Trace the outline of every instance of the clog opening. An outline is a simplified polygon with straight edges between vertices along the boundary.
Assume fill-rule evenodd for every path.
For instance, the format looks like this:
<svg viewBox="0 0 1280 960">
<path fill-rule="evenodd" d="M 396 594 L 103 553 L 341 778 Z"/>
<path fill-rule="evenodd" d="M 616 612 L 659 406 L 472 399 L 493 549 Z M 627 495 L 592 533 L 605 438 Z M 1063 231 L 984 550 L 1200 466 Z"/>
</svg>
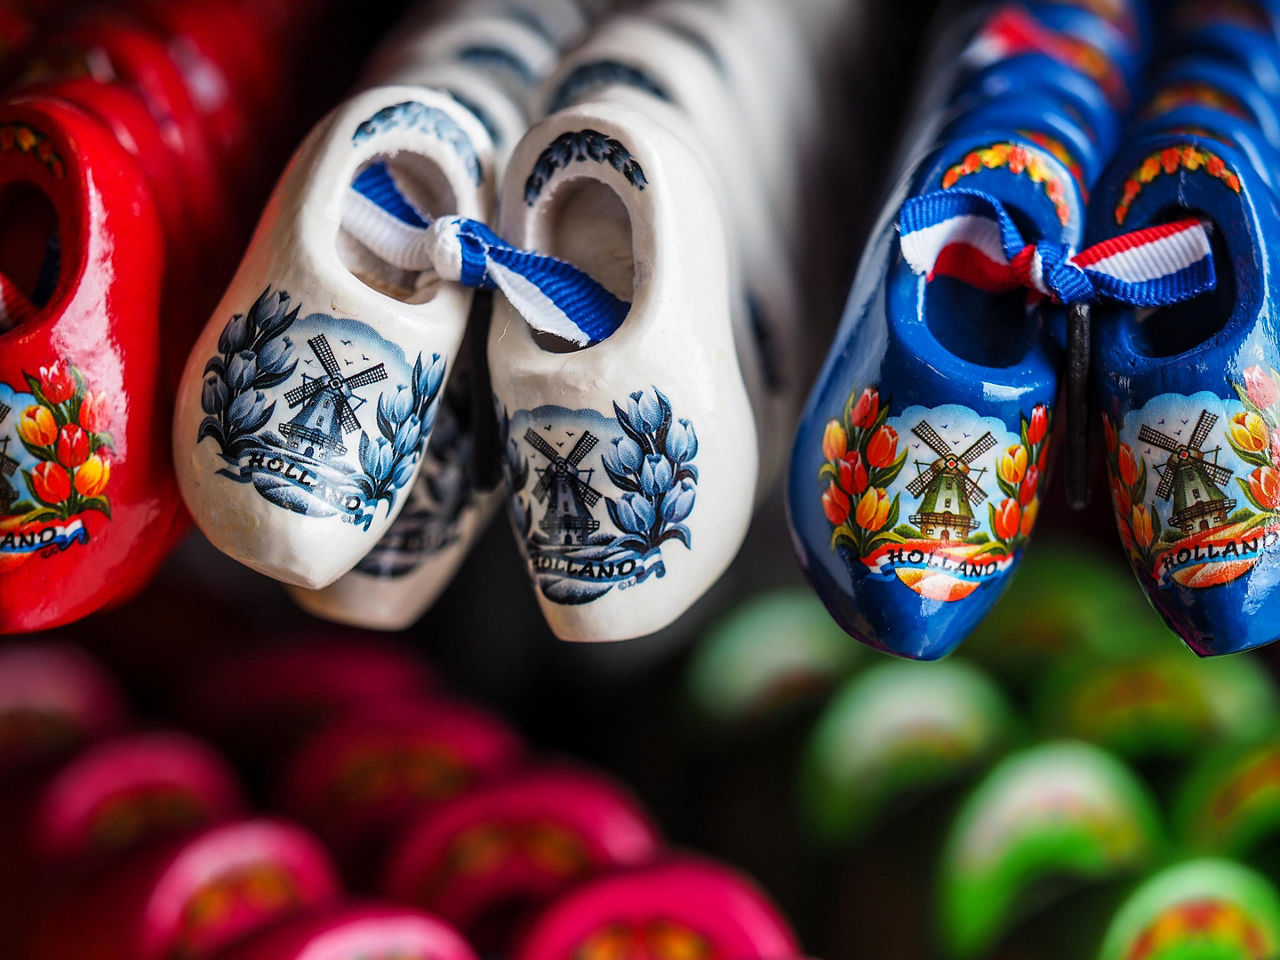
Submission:
<svg viewBox="0 0 1280 960">
<path fill-rule="evenodd" d="M 0 332 L 15 327 L 30 315 L 32 307 L 38 309 L 49 301 L 57 284 L 60 271 L 60 250 L 57 214 L 49 198 L 34 184 L 18 181 L 0 187 Z"/>
<path fill-rule="evenodd" d="M 1034 308 L 1029 307 L 1026 290 L 1016 290 L 1005 293 L 989 293 L 956 278 L 937 276 L 925 285 L 923 297 L 924 320 L 931 333 L 943 348 L 964 361 L 992 368 L 1006 368 L 1019 364 L 1032 345 L 1035 325 L 1030 319 Z M 1023 237 L 1032 240 L 1040 235 L 1029 218 L 1018 209 L 1007 207 Z"/>
<path fill-rule="evenodd" d="M 630 214 L 623 200 L 609 184 L 595 179 L 581 177 L 561 183 L 545 207 L 539 250 L 569 262 L 586 273 L 615 296 L 630 303 L 633 299 L 636 272 Z M 581 345 L 549 333 L 533 330 L 534 341 L 545 351 L 562 353 L 584 349 Z"/>
<path fill-rule="evenodd" d="M 411 304 L 430 302 L 439 288 L 439 279 L 430 265 L 422 260 L 415 243 L 434 217 L 457 213 L 457 199 L 445 173 L 432 158 L 405 152 L 371 157 L 357 173 L 347 197 L 337 241 L 338 254 L 349 271 L 368 286 L 389 297 Z"/>
<path fill-rule="evenodd" d="M 1135 351 L 1152 358 L 1168 357 L 1184 353 L 1209 339 L 1221 331 L 1231 318 L 1236 302 L 1236 280 L 1230 253 L 1223 230 L 1213 224 L 1209 234 L 1217 283 L 1215 289 L 1182 303 L 1152 309 L 1129 311 L 1126 315 L 1130 339 Z M 1152 226 L 1194 216 L 1206 221 L 1211 220 L 1205 212 L 1178 206 L 1171 206 L 1162 210 L 1144 226 Z"/>
</svg>

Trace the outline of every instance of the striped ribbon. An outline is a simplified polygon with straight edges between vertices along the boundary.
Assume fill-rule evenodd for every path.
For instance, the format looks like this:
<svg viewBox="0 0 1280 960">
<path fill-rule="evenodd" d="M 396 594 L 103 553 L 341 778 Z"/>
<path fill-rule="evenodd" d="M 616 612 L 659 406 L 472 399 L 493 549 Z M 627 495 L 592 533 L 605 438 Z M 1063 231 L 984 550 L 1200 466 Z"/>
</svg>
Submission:
<svg viewBox="0 0 1280 960">
<path fill-rule="evenodd" d="M 1216 287 L 1216 282 L 1208 229 L 1199 219 L 1186 219 L 1120 235 L 1078 253 L 1064 244 L 1044 240 L 1028 245 L 999 199 L 983 192 L 958 188 L 910 198 L 903 206 L 899 220 L 902 253 L 913 271 L 926 277 L 949 276 L 994 293 L 1026 288 L 1061 304 L 1087 303 L 1105 298 L 1137 306 L 1154 307 L 1185 301 Z"/>
<path fill-rule="evenodd" d="M 384 261 L 406 271 L 431 271 L 443 279 L 482 289 L 499 290 L 532 327 L 584 346 L 603 341 L 619 327 L 631 307 L 575 266 L 557 258 L 513 247 L 480 222 L 458 217 L 431 218 L 412 203 L 386 163 L 374 163 L 357 175 L 344 199 L 342 226 L 352 237 Z"/>
</svg>

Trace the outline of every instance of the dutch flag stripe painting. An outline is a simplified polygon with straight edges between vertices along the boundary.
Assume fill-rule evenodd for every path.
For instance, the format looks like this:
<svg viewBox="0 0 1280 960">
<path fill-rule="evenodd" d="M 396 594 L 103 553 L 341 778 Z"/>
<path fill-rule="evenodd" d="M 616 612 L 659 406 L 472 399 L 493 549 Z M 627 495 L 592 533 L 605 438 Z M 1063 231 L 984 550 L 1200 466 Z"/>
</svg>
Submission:
<svg viewBox="0 0 1280 960">
<path fill-rule="evenodd" d="M 387 263 L 411 271 L 433 271 L 442 279 L 474 287 L 499 290 L 533 328 L 584 346 L 603 341 L 619 327 L 631 307 L 582 271 L 561 259 L 511 247 L 484 224 L 463 218 L 445 217 L 432 221 L 406 198 L 393 174 L 384 163 L 372 164 L 358 175 L 343 199 L 342 230 Z"/>
<path fill-rule="evenodd" d="M 995 293 L 1025 287 L 1062 303 L 1087 302 L 1103 297 L 1138 306 L 1157 306 L 1183 301 L 1213 288 L 1216 284 L 1208 229 L 1197 219 L 1188 219 L 1130 232 L 1076 254 L 1062 244 L 1045 241 L 1026 245 L 1010 215 L 996 198 L 978 191 L 955 189 L 910 198 L 903 206 L 899 220 L 902 254 L 913 271 L 930 279 L 939 275 L 952 277 Z"/>
</svg>

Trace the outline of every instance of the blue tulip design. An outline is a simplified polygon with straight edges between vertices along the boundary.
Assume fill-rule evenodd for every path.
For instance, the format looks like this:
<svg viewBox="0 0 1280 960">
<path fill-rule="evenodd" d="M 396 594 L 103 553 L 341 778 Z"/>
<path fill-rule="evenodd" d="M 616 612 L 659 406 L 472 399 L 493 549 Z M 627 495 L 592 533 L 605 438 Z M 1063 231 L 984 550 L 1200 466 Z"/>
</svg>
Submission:
<svg viewBox="0 0 1280 960">
<path fill-rule="evenodd" d="M 234 356 L 229 364 L 227 376 L 228 383 L 232 391 L 239 393 L 247 389 L 252 383 L 257 374 L 256 354 L 252 351 L 242 351 Z"/>
<path fill-rule="evenodd" d="M 259 429 L 265 422 L 269 414 L 267 409 L 265 395 L 259 391 L 246 391 L 235 398 L 228 411 L 231 428 L 237 433 L 250 433 Z"/>
<path fill-rule="evenodd" d="M 664 521 L 669 524 L 681 523 L 691 514 L 696 496 L 696 491 L 692 481 L 682 480 L 678 490 L 670 492 L 664 500 L 662 512 Z"/>
<path fill-rule="evenodd" d="M 250 326 L 247 316 L 243 314 L 235 314 L 219 336 L 218 347 L 223 356 L 237 353 L 249 344 L 251 335 Z"/>
<path fill-rule="evenodd" d="M 216 415 L 222 412 L 228 402 L 228 392 L 226 386 L 221 377 L 214 372 L 205 379 L 202 389 L 202 407 L 205 412 L 212 415 Z"/>
</svg>

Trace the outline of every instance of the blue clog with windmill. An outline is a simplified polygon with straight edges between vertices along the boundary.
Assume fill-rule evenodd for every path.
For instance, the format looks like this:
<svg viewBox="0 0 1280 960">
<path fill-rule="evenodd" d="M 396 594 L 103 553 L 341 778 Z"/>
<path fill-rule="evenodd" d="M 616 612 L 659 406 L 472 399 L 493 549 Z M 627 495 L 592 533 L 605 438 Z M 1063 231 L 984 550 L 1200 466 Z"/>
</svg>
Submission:
<svg viewBox="0 0 1280 960">
<path fill-rule="evenodd" d="M 1162 618 L 1196 652 L 1207 656 L 1247 650 L 1280 638 L 1280 620 L 1273 612 L 1280 576 L 1280 388 L 1276 282 L 1280 212 L 1274 194 L 1243 152 L 1210 137 L 1181 133 L 1135 139 L 1117 156 L 1100 182 L 1091 207 L 1089 239 L 1104 244 L 1122 233 L 1190 215 L 1211 223 L 1217 278 L 1215 288 L 1184 304 L 1152 311 L 1114 305 L 1095 311 L 1095 356 L 1113 504 L 1120 536 L 1137 577 Z"/>
</svg>

